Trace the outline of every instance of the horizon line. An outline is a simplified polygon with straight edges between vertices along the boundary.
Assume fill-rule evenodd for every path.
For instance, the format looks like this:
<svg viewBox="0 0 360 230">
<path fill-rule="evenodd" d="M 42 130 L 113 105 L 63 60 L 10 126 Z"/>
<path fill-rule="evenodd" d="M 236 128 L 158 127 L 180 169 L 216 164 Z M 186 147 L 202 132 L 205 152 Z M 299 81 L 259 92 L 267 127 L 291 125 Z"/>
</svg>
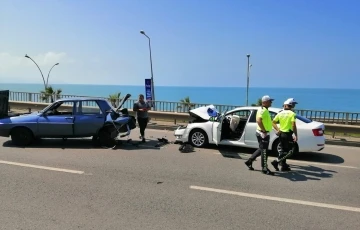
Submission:
<svg viewBox="0 0 360 230">
<path fill-rule="evenodd" d="M 339 90 L 344 89 L 359 90 L 360 88 L 342 88 L 324 87 L 320 88 L 316 87 L 310 87 L 304 88 L 306 87 L 286 87 L 282 86 L 278 87 L 273 86 L 269 87 L 261 86 L 252 86 L 248 88 L 268 88 L 283 89 L 287 88 L 292 89 L 332 89 Z M 155 87 L 172 87 L 193 88 L 246 88 L 246 86 L 200 86 L 172 85 L 155 85 Z M 54 83 L 51 85 L 71 85 L 92 86 L 115 86 L 140 87 L 144 87 L 144 85 L 118 85 L 98 84 L 91 84 L 89 83 L 85 84 L 79 83 Z M 5 82 L 1 83 L 0 84 L 8 84 L 25 85 L 23 84 L 32 85 L 43 85 L 40 83 L 9 83 L 11 82 L 3 83 Z"/>
</svg>

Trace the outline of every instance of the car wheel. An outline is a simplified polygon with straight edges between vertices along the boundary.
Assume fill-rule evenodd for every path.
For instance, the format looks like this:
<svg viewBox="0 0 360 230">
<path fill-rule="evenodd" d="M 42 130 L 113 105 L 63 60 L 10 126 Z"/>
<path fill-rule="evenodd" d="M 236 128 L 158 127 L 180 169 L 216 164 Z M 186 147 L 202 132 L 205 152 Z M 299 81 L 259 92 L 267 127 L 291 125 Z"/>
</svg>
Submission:
<svg viewBox="0 0 360 230">
<path fill-rule="evenodd" d="M 11 137 L 12 141 L 15 145 L 22 146 L 27 146 L 31 144 L 33 142 L 34 138 L 33 134 L 29 129 L 21 127 L 17 127 L 19 128 L 14 128 L 11 132 Z"/>
<path fill-rule="evenodd" d="M 93 147 L 99 147 L 100 145 L 99 137 L 96 135 L 95 134 L 92 138 L 92 143 Z"/>
<path fill-rule="evenodd" d="M 281 150 L 280 145 L 280 141 L 281 140 L 277 139 L 273 142 L 272 148 L 272 152 L 275 156 L 279 156 L 280 148 Z"/>
<path fill-rule="evenodd" d="M 277 155 L 275 156 L 279 156 L 281 148 L 280 145 L 280 140 L 278 139 L 276 139 L 273 144 L 272 148 L 272 152 L 275 154 Z M 299 147 L 297 143 L 295 143 L 295 147 L 294 150 L 293 155 L 298 153 L 299 151 Z"/>
<path fill-rule="evenodd" d="M 105 129 L 100 130 L 98 134 L 98 142 L 100 146 L 108 148 L 113 148 L 116 144 L 116 140 L 112 138 L 111 139 L 111 134 L 108 129 L 103 128 Z"/>
<path fill-rule="evenodd" d="M 207 134 L 202 130 L 200 129 L 196 129 L 192 131 L 191 132 L 189 136 L 189 141 L 193 146 L 198 147 L 203 147 L 207 145 L 208 143 L 208 139 Z"/>
</svg>

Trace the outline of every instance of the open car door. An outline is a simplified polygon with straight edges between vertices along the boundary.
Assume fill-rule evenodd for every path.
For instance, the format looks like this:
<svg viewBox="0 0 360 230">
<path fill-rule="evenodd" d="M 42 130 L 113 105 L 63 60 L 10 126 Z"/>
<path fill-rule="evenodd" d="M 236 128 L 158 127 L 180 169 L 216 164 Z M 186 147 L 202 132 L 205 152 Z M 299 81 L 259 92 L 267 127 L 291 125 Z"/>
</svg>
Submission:
<svg viewBox="0 0 360 230">
<path fill-rule="evenodd" d="M 225 118 L 226 118 L 225 113 L 226 115 L 227 110 L 219 117 L 218 121 L 214 121 L 212 125 L 212 131 L 213 141 L 217 146 L 220 143 L 221 139 L 222 123 Z"/>
</svg>

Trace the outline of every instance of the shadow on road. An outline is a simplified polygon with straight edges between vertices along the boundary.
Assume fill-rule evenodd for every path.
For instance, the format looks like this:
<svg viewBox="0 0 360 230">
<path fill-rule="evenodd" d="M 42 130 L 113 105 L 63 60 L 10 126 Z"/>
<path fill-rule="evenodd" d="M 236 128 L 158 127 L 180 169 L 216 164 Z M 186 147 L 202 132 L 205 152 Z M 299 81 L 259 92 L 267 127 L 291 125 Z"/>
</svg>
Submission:
<svg viewBox="0 0 360 230">
<path fill-rule="evenodd" d="M 276 176 L 287 179 L 294 182 L 301 181 L 316 180 L 320 180 L 326 178 L 332 178 L 334 173 L 338 173 L 336 171 L 328 170 L 315 166 L 311 165 L 311 163 L 322 163 L 337 164 L 344 163 L 344 159 L 336 155 L 320 152 L 307 152 L 303 153 L 299 153 L 292 156 L 289 160 L 301 161 L 310 164 L 306 166 L 300 165 L 296 165 L 296 163 L 288 162 L 292 170 L 287 172 L 276 172 L 269 162 L 269 166 L 270 170 L 274 171 Z M 247 160 L 256 149 L 245 148 L 241 148 L 225 146 L 211 146 L 207 149 L 209 149 L 220 152 L 223 157 Z M 268 156 L 276 157 L 276 154 L 270 152 Z M 260 156 L 256 159 L 260 162 Z M 256 169 L 255 169 L 255 171 L 261 171 Z"/>
<path fill-rule="evenodd" d="M 290 158 L 290 160 L 294 160 L 306 162 L 328 163 L 333 164 L 340 164 L 345 162 L 343 158 L 339 156 L 332 154 L 324 152 L 303 152 L 295 154 Z M 211 146 L 206 149 L 210 149 L 216 151 L 217 151 L 222 154 L 222 156 L 229 158 L 244 159 L 246 159 L 251 156 L 251 154 L 257 149 L 245 148 L 225 146 Z M 277 155 L 271 151 L 269 151 L 269 156 L 274 157 L 278 156 Z"/>
<path fill-rule="evenodd" d="M 77 139 L 69 139 L 65 140 L 59 139 L 44 139 L 38 140 L 29 146 L 24 147 L 27 148 L 47 148 L 52 149 L 56 148 L 65 149 L 104 149 L 101 147 L 94 147 L 93 143 L 92 143 L 91 139 L 84 139 L 81 138 Z M 120 140 L 118 144 L 114 150 L 132 150 L 147 149 L 151 149 L 155 150 L 157 149 L 161 149 L 162 145 L 158 146 L 160 141 L 156 140 L 148 140 L 144 143 L 137 140 L 133 140 L 128 142 L 125 140 Z M 7 141 L 3 143 L 3 147 L 20 148 L 24 148 L 14 145 L 11 141 Z"/>
<path fill-rule="evenodd" d="M 291 171 L 287 172 L 276 172 L 276 176 L 288 179 L 288 180 L 296 182 L 299 181 L 315 180 L 316 181 L 320 180 L 323 178 L 331 178 L 333 177 L 333 173 L 337 173 L 336 171 L 330 170 L 325 170 L 321 168 L 313 166 L 301 166 L 297 165 L 289 164 L 291 167 Z"/>
</svg>

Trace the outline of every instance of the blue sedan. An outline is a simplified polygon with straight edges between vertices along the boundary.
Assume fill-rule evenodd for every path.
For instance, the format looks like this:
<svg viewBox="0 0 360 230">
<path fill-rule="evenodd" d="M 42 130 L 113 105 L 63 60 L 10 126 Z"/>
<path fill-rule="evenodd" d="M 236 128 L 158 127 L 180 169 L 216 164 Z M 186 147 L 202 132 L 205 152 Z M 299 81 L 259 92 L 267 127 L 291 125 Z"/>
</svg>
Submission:
<svg viewBox="0 0 360 230">
<path fill-rule="evenodd" d="M 7 137 L 11 136 L 12 142 L 16 145 L 25 146 L 31 144 L 35 138 L 68 138 L 91 137 L 96 137 L 99 131 L 104 125 L 108 111 L 112 109 L 112 107 L 107 100 L 96 98 L 68 98 L 58 100 L 51 104 L 41 111 L 25 115 L 0 119 L 0 136 Z"/>
</svg>

